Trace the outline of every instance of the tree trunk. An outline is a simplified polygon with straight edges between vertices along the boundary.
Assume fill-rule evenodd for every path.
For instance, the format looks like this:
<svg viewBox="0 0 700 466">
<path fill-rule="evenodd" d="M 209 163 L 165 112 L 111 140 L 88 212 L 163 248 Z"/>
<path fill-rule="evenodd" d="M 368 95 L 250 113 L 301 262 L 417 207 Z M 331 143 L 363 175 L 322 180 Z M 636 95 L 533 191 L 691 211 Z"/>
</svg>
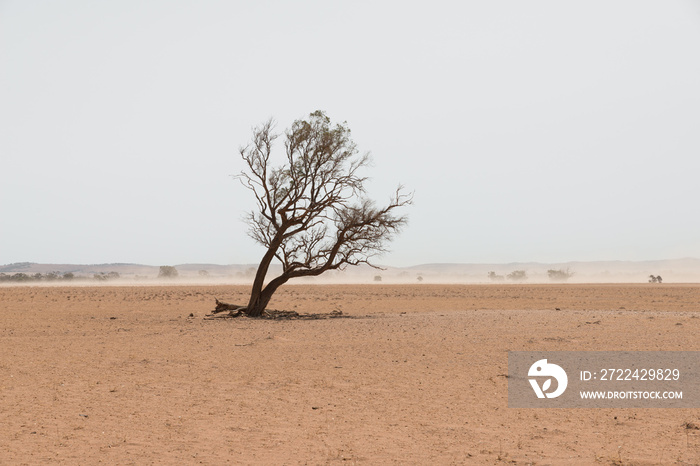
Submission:
<svg viewBox="0 0 700 466">
<path fill-rule="evenodd" d="M 263 302 L 263 297 L 262 297 L 264 281 L 266 277 L 271 263 L 275 256 L 275 254 L 281 243 L 281 234 L 277 233 L 279 238 L 275 238 L 275 239 L 262 259 L 258 267 L 254 281 L 246 313 L 251 316 L 260 316 L 269 302 L 271 295 Z"/>
<path fill-rule="evenodd" d="M 246 314 L 252 317 L 258 317 L 262 315 L 273 295 L 279 287 L 288 281 L 290 277 L 284 274 L 273 280 L 259 293 L 255 300 L 251 295 L 251 300 L 246 311 Z"/>
</svg>

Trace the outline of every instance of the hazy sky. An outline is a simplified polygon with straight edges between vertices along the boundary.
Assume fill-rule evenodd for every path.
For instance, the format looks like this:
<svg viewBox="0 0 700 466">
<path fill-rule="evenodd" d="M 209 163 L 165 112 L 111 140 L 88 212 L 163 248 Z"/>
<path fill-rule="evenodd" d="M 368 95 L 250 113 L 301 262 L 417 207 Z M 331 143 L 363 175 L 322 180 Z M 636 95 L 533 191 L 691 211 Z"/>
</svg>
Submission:
<svg viewBox="0 0 700 466">
<path fill-rule="evenodd" d="M 191 262 L 256 263 L 263 250 L 247 237 L 242 215 L 253 206 L 251 194 L 230 177 L 243 167 L 237 149 L 249 140 L 251 127 L 274 116 L 280 129 L 320 108 L 336 121 L 347 121 L 361 150 L 374 154 L 371 192 L 383 202 L 400 182 L 416 192 L 409 225 L 380 263 L 400 266 L 437 262 L 485 262 L 665 259 L 700 255 L 700 1 L 363 1 L 80 1 L 0 0 L 0 264 L 24 261 L 58 263 L 136 262 L 157 265 Z"/>
</svg>

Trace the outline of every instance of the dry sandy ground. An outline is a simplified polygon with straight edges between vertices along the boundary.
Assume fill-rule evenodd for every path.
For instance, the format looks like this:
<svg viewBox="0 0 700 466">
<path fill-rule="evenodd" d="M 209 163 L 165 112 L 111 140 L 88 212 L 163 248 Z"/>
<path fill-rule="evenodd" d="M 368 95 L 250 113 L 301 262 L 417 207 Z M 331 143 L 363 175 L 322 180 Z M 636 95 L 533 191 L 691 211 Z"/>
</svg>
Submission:
<svg viewBox="0 0 700 466">
<path fill-rule="evenodd" d="M 243 304 L 247 287 L 204 286 L 138 287 L 0 287 L 0 464 L 499 464 L 700 464 L 700 431 L 683 427 L 688 422 L 700 425 L 699 409 L 513 409 L 507 407 L 507 350 L 700 350 L 700 285 L 638 285 L 449 285 L 283 286 L 270 307 L 324 313 L 339 309 L 352 318 L 301 321 L 203 320 L 216 298 Z"/>
</svg>

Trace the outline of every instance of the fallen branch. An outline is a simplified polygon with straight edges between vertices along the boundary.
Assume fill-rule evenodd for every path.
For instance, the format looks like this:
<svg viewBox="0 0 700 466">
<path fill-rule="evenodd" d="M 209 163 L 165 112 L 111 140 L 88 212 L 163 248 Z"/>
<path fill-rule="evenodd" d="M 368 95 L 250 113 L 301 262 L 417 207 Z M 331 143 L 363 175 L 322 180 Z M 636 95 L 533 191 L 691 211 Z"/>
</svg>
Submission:
<svg viewBox="0 0 700 466">
<path fill-rule="evenodd" d="M 238 305 L 222 302 L 215 298 L 216 303 L 216 307 L 212 314 L 216 314 L 227 311 L 235 311 L 242 312 L 247 307 L 245 306 Z"/>
</svg>

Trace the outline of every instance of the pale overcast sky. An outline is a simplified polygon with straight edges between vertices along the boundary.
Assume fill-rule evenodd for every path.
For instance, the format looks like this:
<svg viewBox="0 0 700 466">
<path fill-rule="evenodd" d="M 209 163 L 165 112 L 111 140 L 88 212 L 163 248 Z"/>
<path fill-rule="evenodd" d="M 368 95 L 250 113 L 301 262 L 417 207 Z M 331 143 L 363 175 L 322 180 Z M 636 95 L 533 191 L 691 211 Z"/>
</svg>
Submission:
<svg viewBox="0 0 700 466">
<path fill-rule="evenodd" d="M 281 129 L 318 108 L 335 120 L 348 122 L 361 150 L 373 153 L 372 193 L 383 202 L 400 182 L 415 192 L 415 205 L 409 209 L 410 223 L 380 263 L 400 266 L 439 262 L 487 262 L 658 259 L 700 256 L 700 2 L 691 0 L 567 1 L 187 1 L 159 0 L 80 1 L 0 0 L 0 265 L 14 262 L 81 263 L 130 262 L 153 264 L 257 262 L 263 250 L 246 236 L 242 214 L 253 206 L 251 195 L 229 176 L 243 168 L 237 149 L 248 141 L 251 127 L 273 116 Z"/>
</svg>

